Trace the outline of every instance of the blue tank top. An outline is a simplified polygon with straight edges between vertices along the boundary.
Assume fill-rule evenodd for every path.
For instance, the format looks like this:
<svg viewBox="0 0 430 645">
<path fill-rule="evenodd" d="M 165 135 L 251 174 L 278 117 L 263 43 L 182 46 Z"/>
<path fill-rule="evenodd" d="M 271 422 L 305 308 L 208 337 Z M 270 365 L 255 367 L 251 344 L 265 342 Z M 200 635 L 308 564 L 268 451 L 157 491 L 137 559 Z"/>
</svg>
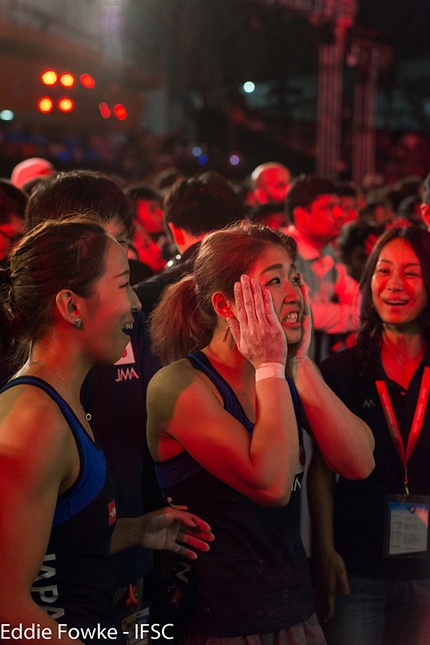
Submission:
<svg viewBox="0 0 430 645">
<path fill-rule="evenodd" d="M 1 389 L 0 393 L 18 385 L 32 385 L 40 388 L 56 402 L 69 425 L 79 451 L 80 467 L 78 477 L 72 486 L 58 497 L 48 546 L 40 572 L 33 584 L 31 591 L 34 601 L 59 623 L 78 628 L 113 627 L 118 628 L 118 643 L 123 643 L 123 636 L 116 618 L 112 597 L 115 582 L 113 576 L 109 553 L 111 536 L 116 522 L 115 489 L 113 481 L 108 475 L 104 455 L 97 442 L 93 442 L 70 407 L 51 385 L 38 377 L 22 376 L 10 381 Z M 83 639 L 85 643 L 99 642 L 90 637 Z"/>
<path fill-rule="evenodd" d="M 171 459 L 157 464 L 157 475 L 167 501 L 174 506 L 185 507 L 210 523 L 215 536 L 209 553 L 200 553 L 197 561 L 178 560 L 169 590 L 171 607 L 176 607 L 172 619 L 183 633 L 218 638 L 270 633 L 288 628 L 308 618 L 314 611 L 311 584 L 306 555 L 299 536 L 299 516 L 300 490 L 304 466 L 304 456 L 300 429 L 301 456 L 293 486 L 290 502 L 284 507 L 271 507 L 261 506 L 219 480 L 207 471 L 185 451 Z M 220 392 L 226 411 L 239 420 L 251 435 L 253 427 L 231 387 L 215 369 L 203 352 L 187 356 L 193 367 L 207 374 Z M 297 417 L 300 409 L 299 397 L 292 382 L 287 377 Z M 202 441 L 206 440 L 202 426 Z"/>
</svg>

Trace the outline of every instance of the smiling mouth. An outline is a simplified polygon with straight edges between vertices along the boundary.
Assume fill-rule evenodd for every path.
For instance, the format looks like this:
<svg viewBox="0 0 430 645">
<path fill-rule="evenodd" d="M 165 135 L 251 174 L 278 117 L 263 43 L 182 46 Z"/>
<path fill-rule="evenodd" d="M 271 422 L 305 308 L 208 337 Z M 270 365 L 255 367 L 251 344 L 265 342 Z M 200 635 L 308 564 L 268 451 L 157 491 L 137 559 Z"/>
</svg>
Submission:
<svg viewBox="0 0 430 645">
<path fill-rule="evenodd" d="M 404 300 L 388 301 L 386 299 L 385 304 L 386 304 L 390 306 L 402 306 L 406 304 L 407 304 L 408 301 Z"/>
<path fill-rule="evenodd" d="M 133 329 L 133 323 L 127 323 L 123 328 L 123 332 L 127 333 Z"/>
</svg>

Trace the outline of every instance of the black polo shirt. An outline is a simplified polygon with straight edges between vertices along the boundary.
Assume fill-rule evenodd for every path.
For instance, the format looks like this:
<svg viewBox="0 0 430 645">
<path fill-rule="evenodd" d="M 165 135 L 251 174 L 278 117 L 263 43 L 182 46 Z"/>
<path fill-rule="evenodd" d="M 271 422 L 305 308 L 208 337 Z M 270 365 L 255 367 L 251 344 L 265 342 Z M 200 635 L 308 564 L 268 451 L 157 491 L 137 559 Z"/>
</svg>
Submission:
<svg viewBox="0 0 430 645">
<path fill-rule="evenodd" d="M 321 369 L 326 382 L 352 412 L 364 420 L 370 426 L 375 438 L 375 469 L 367 479 L 355 481 L 340 478 L 336 486 L 334 524 L 335 548 L 342 556 L 350 573 L 367 577 L 391 579 L 418 579 L 430 577 L 430 558 L 384 558 L 384 540 L 385 494 L 404 494 L 404 470 L 389 431 L 375 384 L 375 380 L 385 380 L 395 415 L 403 438 L 407 441 L 417 403 L 424 367 L 430 365 L 430 347 L 426 352 L 410 383 L 407 391 L 386 376 L 378 351 L 374 353 L 364 373 L 360 376 L 360 359 L 357 346 L 332 356 L 322 363 Z M 408 464 L 409 487 L 411 495 L 430 495 L 430 403 L 429 399 L 418 441 Z"/>
</svg>

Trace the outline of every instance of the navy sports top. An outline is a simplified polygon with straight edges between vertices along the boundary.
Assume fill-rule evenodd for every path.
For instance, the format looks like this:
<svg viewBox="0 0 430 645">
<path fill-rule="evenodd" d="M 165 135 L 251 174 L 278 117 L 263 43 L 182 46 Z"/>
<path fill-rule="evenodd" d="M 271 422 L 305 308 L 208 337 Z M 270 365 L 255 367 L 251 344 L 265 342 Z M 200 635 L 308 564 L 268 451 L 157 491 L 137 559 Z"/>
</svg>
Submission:
<svg viewBox="0 0 430 645">
<path fill-rule="evenodd" d="M 70 407 L 46 381 L 34 376 L 22 376 L 9 381 L 0 392 L 17 385 L 31 385 L 41 388 L 56 402 L 69 425 L 79 451 L 80 471 L 75 483 L 58 497 L 49 542 L 43 564 L 31 590 L 34 601 L 58 622 L 70 627 L 91 628 L 99 626 L 120 628 L 115 619 L 115 611 L 112 600 L 114 582 L 109 554 L 110 542 L 116 519 L 115 492 L 113 481 L 107 474 L 105 458 L 101 449 L 89 436 Z M 119 631 L 118 643 L 122 643 L 123 633 Z M 99 641 L 86 638 L 83 642 L 90 643 Z"/>
<path fill-rule="evenodd" d="M 289 503 L 283 507 L 266 507 L 256 503 L 216 478 L 195 461 L 188 452 L 182 452 L 171 459 L 156 465 L 160 484 L 167 499 L 173 506 L 184 507 L 210 523 L 215 537 L 209 553 L 200 553 L 197 561 L 178 561 L 170 589 L 170 602 L 176 609 L 173 619 L 183 633 L 216 638 L 264 634 L 288 628 L 308 618 L 314 611 L 310 578 L 305 552 L 299 536 L 299 498 L 304 466 L 304 453 L 299 429 L 301 455 Z M 193 366 L 207 375 L 216 386 L 222 397 L 226 411 L 239 420 L 250 434 L 253 428 L 234 392 L 201 351 L 187 357 Z M 287 377 L 297 416 L 301 406 L 293 383 Z M 201 440 L 205 441 L 204 426 Z"/>
</svg>

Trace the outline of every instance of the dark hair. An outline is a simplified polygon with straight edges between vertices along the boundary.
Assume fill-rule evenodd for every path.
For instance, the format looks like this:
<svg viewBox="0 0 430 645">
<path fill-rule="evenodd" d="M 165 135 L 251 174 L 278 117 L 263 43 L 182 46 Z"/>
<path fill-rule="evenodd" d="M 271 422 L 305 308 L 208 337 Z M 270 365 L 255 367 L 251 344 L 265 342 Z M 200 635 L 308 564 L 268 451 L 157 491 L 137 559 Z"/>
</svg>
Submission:
<svg viewBox="0 0 430 645">
<path fill-rule="evenodd" d="M 338 187 L 335 182 L 325 178 L 312 175 L 302 175 L 292 181 L 285 202 L 285 211 L 290 221 L 294 221 L 294 209 L 299 206 L 309 209 L 312 203 L 318 199 L 322 195 L 329 195 L 338 194 Z"/>
<path fill-rule="evenodd" d="M 36 187 L 29 198 L 26 210 L 26 219 L 27 231 L 46 219 L 58 219 L 69 213 L 90 211 L 97 214 L 99 220 L 102 224 L 117 221 L 123 222 L 128 233 L 132 225 L 132 204 L 119 184 L 104 175 L 95 172 L 83 170 L 77 170 L 68 172 L 60 172 L 55 176 L 47 178 Z"/>
<path fill-rule="evenodd" d="M 282 221 L 279 226 L 285 226 L 288 224 L 284 210 L 284 202 L 275 202 L 271 201 L 263 204 L 259 204 L 251 208 L 248 213 L 248 217 L 251 221 L 259 223 L 263 225 L 270 225 L 271 218 L 275 215 L 282 215 Z"/>
<path fill-rule="evenodd" d="M 213 171 L 209 171 L 183 180 L 175 183 L 167 194 L 164 203 L 164 215 L 165 221 L 194 235 L 198 235 L 221 229 L 235 222 L 244 218 L 245 214 L 243 203 L 224 177 Z"/>
<path fill-rule="evenodd" d="M 399 238 L 409 243 L 420 261 L 424 283 L 430 303 L 430 233 L 420 228 L 407 226 L 401 228 L 393 227 L 386 231 L 378 240 L 368 258 L 360 285 L 362 290 L 362 305 L 361 316 L 362 324 L 358 338 L 359 349 L 364 362 L 373 352 L 378 350 L 383 328 L 381 319 L 375 309 L 372 298 L 371 282 L 381 250 L 391 241 Z M 430 340 L 430 305 L 424 316 L 424 335 Z"/>
<path fill-rule="evenodd" d="M 195 261 L 193 274 L 168 287 L 151 316 L 151 331 L 154 349 L 163 364 L 169 363 L 203 347 L 210 342 L 216 325 L 217 317 L 212 305 L 212 294 L 219 290 L 229 299 L 234 299 L 234 283 L 238 281 L 243 273 L 247 272 L 270 246 L 280 246 L 288 252 L 294 262 L 296 255 L 296 246 L 294 240 L 278 231 L 245 220 L 239 224 L 211 233 L 202 243 Z"/>
<path fill-rule="evenodd" d="M 14 348 L 14 357 L 23 358 L 30 343 L 42 338 L 53 321 L 55 297 L 63 289 L 69 289 L 84 298 L 92 296 L 95 283 L 102 275 L 105 269 L 107 242 L 109 238 L 100 225 L 82 216 L 62 220 L 48 220 L 38 225 L 22 239 L 9 258 L 9 267 L 0 271 L 0 356 L 10 355 L 12 344 Z"/>
<path fill-rule="evenodd" d="M 27 196 L 23 191 L 12 184 L 9 180 L 0 177 L 0 224 L 6 224 L 10 222 L 13 216 L 16 216 L 22 220 L 23 220 L 27 201 Z"/>
<path fill-rule="evenodd" d="M 422 185 L 422 199 L 423 203 L 430 204 L 430 173 L 428 173 Z"/>
<path fill-rule="evenodd" d="M 366 241 L 370 238 L 377 240 L 386 230 L 384 225 L 368 224 L 356 220 L 343 226 L 338 238 L 338 248 L 341 255 L 347 257 L 353 252 L 356 247 L 366 247 Z"/>
<path fill-rule="evenodd" d="M 177 168 L 167 168 L 157 173 L 153 180 L 154 185 L 156 189 L 162 192 L 168 189 L 178 180 L 184 178 L 184 173 Z"/>
<path fill-rule="evenodd" d="M 147 201 L 156 201 L 161 203 L 161 194 L 154 188 L 144 182 L 140 182 L 127 186 L 124 190 L 125 194 L 132 200 L 135 201 L 140 199 Z"/>
</svg>

